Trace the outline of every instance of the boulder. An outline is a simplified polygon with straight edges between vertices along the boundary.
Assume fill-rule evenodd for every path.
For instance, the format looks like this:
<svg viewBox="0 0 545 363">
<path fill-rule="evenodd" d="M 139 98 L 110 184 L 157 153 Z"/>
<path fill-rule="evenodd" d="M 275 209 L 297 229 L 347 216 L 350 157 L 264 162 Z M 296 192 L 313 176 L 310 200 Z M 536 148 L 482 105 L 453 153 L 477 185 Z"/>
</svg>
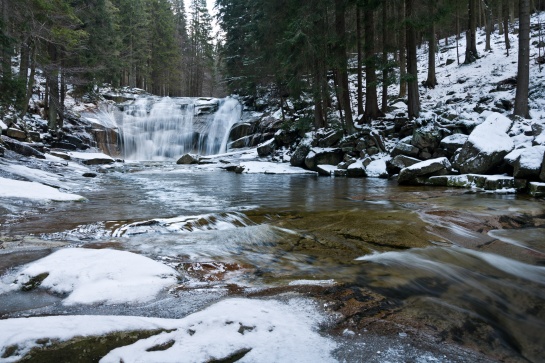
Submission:
<svg viewBox="0 0 545 363">
<path fill-rule="evenodd" d="M 26 133 L 23 131 L 13 128 L 9 128 L 6 130 L 6 134 L 7 136 L 20 141 L 26 141 L 27 137 Z"/>
<path fill-rule="evenodd" d="M 46 158 L 44 154 L 36 149 L 30 145 L 16 140 L 5 136 L 1 136 L 1 139 L 6 147 L 8 149 L 16 153 L 20 154 L 24 156 L 33 156 L 40 159 L 44 159 Z"/>
<path fill-rule="evenodd" d="M 199 155 L 191 154 L 188 153 L 188 154 L 183 155 L 182 157 L 178 159 L 176 163 L 179 164 L 183 165 L 198 164 L 199 160 Z"/>
<path fill-rule="evenodd" d="M 419 152 L 418 148 L 410 144 L 408 144 L 402 141 L 400 141 L 400 142 L 396 144 L 394 148 L 391 152 L 390 154 L 393 158 L 394 157 L 398 155 L 405 155 L 410 157 L 414 157 L 418 156 Z"/>
<path fill-rule="evenodd" d="M 247 147 L 251 145 L 253 136 L 244 136 L 230 143 L 229 143 L 228 147 L 231 148 L 242 148 Z"/>
<path fill-rule="evenodd" d="M 499 168 L 504 161 L 504 157 L 514 149 L 514 143 L 507 134 L 513 122 L 501 114 L 495 113 L 491 113 L 484 122 L 477 126 L 469 136 L 467 141 L 463 146 L 460 152 L 454 159 L 454 165 L 462 174 L 488 174 Z"/>
<path fill-rule="evenodd" d="M 310 152 L 311 151 L 311 147 L 310 140 L 306 139 L 305 139 L 298 144 L 290 159 L 290 164 L 293 166 L 299 167 L 303 167 L 305 164 L 305 159 Z"/>
<path fill-rule="evenodd" d="M 411 144 L 421 150 L 426 149 L 431 153 L 439 146 L 442 139 L 443 139 L 443 135 L 441 131 L 435 128 L 425 127 L 418 129 L 414 131 L 413 136 L 411 140 Z"/>
<path fill-rule="evenodd" d="M 3 157 L 4 155 L 5 150 L 1 145 L 0 147 L 0 157 Z"/>
<path fill-rule="evenodd" d="M 253 125 L 249 123 L 236 123 L 231 129 L 229 135 L 229 141 L 232 141 L 240 139 L 244 137 L 248 137 L 250 135 L 254 132 L 254 125 Z"/>
<path fill-rule="evenodd" d="M 523 149 L 519 156 L 517 157 L 512 166 L 514 167 L 513 176 L 516 178 L 522 178 L 532 180 L 537 180 L 539 179 L 545 152 L 545 146 L 536 146 L 525 149 Z"/>
<path fill-rule="evenodd" d="M 404 184 L 417 185 L 426 183 L 426 179 L 432 176 L 445 175 L 451 170 L 451 165 L 447 158 L 444 157 L 420 162 L 402 169 L 399 174 L 398 181 L 399 184 Z"/>
<path fill-rule="evenodd" d="M 363 160 L 359 159 L 361 160 L 358 160 L 354 163 L 348 166 L 348 167 L 346 171 L 346 176 L 349 177 L 355 178 L 360 177 L 366 177 L 367 175 L 365 166 L 363 164 Z"/>
<path fill-rule="evenodd" d="M 457 133 L 446 137 L 444 138 L 440 141 L 440 145 L 447 153 L 447 154 L 451 156 L 454 155 L 455 151 L 463 147 L 463 146 L 467 141 L 469 136 L 464 134 Z"/>
<path fill-rule="evenodd" d="M 343 154 L 341 149 L 331 148 L 313 148 L 308 154 L 305 159 L 305 166 L 310 170 L 317 171 L 317 166 L 322 164 L 331 165 L 338 165 L 343 159 Z"/>
<path fill-rule="evenodd" d="M 318 140 L 318 146 L 323 148 L 327 148 L 332 146 L 336 144 L 343 138 L 344 134 L 343 130 L 331 130 L 324 136 Z"/>
<path fill-rule="evenodd" d="M 463 175 L 454 175 L 436 176 L 430 177 L 428 181 L 430 185 L 450 187 L 469 188 L 476 188 L 493 191 L 502 190 L 513 190 L 511 191 L 526 189 L 526 180 L 512 178 L 514 177 L 499 175 L 487 175 L 465 174 Z"/>
<path fill-rule="evenodd" d="M 529 184 L 529 194 L 534 197 L 545 197 L 545 183 L 537 182 L 532 182 L 530 183 Z"/>
<path fill-rule="evenodd" d="M 292 144 L 296 141 L 299 136 L 298 132 L 294 130 L 279 130 L 275 133 L 274 138 L 276 145 L 281 146 L 288 146 Z"/>
<path fill-rule="evenodd" d="M 271 139 L 267 141 L 259 145 L 258 144 L 257 151 L 259 156 L 261 157 L 265 157 L 270 155 L 275 151 L 276 147 L 275 139 Z"/>
<path fill-rule="evenodd" d="M 390 176 L 391 175 L 398 174 L 402 169 L 408 167 L 417 163 L 421 162 L 421 160 L 403 155 L 396 155 L 393 159 L 386 161 L 386 170 Z"/>
</svg>

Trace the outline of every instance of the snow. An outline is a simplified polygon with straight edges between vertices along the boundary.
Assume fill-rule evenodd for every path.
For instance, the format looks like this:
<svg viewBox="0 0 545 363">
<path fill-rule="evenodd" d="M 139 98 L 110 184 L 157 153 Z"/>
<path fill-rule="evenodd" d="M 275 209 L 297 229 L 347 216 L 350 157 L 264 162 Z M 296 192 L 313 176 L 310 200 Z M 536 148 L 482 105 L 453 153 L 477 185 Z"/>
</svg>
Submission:
<svg viewBox="0 0 545 363">
<path fill-rule="evenodd" d="M 440 143 L 443 145 L 443 144 L 447 145 L 454 144 L 456 145 L 463 144 L 467 141 L 468 137 L 468 135 L 462 134 L 453 134 L 442 139 Z"/>
<path fill-rule="evenodd" d="M 108 155 L 107 155 L 103 153 L 96 153 L 76 152 L 70 152 L 67 154 L 71 157 L 75 159 L 82 160 L 103 159 L 109 159 L 113 161 L 114 161 L 114 159 Z"/>
<path fill-rule="evenodd" d="M 92 249 L 68 248 L 58 251 L 46 257 L 22 267 L 17 274 L 16 282 L 9 287 L 3 286 L 4 290 L 21 288 L 34 277 L 46 273 L 48 274 L 39 287 L 57 294 L 65 294 L 69 295 L 63 300 L 63 305 L 104 303 L 109 304 L 143 302 L 151 300 L 161 291 L 176 283 L 178 274 L 176 270 L 143 256 L 128 252 L 106 249 L 96 250 Z"/>
<path fill-rule="evenodd" d="M 536 146 L 527 149 L 523 149 L 522 153 L 520 154 L 519 161 L 521 167 L 529 169 L 540 170 L 544 157 L 545 150 L 545 146 Z"/>
<path fill-rule="evenodd" d="M 290 282 L 288 286 L 310 286 L 308 285 L 315 286 L 323 286 L 334 285 L 336 284 L 335 280 L 331 279 L 329 280 L 295 280 Z"/>
<path fill-rule="evenodd" d="M 293 299 L 286 303 L 274 301 L 241 299 L 229 299 L 220 302 L 202 311 L 191 315 L 181 320 L 179 328 L 173 332 L 160 334 L 137 342 L 131 345 L 115 349 L 102 359 L 100 363 L 119 362 L 159 362 L 163 363 L 174 362 L 201 362 L 225 359 L 243 351 L 247 351 L 242 361 L 249 362 L 335 362 L 330 353 L 337 346 L 334 342 L 321 336 L 315 329 L 320 320 L 315 308 L 307 300 Z M 152 348 L 173 341 L 172 347 L 162 351 L 148 351 Z"/>
<path fill-rule="evenodd" d="M 35 182 L 30 182 L 8 179 L 4 178 L 0 178 L 0 197 L 5 198 L 19 198 L 43 201 L 85 201 L 87 198 L 74 194 L 64 193 L 55 188 Z"/>
<path fill-rule="evenodd" d="M 386 162 L 383 158 L 378 160 L 374 160 L 368 165 L 366 169 L 367 175 L 369 177 L 378 177 L 383 176 L 388 174 L 386 168 Z"/>
<path fill-rule="evenodd" d="M 429 166 L 435 163 L 439 163 L 443 164 L 446 168 L 450 168 L 450 163 L 446 157 L 440 157 L 442 158 L 431 159 L 420 162 L 412 165 L 406 168 L 406 169 L 413 170 L 418 170 Z"/>
<path fill-rule="evenodd" d="M 501 151 L 505 151 L 509 152 L 514 149 L 515 145 L 507 133 L 513 122 L 501 114 L 496 113 L 492 113 L 483 123 L 477 126 L 469 136 L 468 141 L 469 142 L 483 153 L 490 154 Z"/>
<path fill-rule="evenodd" d="M 163 319 L 139 317 L 113 316 L 49 316 L 47 317 L 36 317 L 0 320 L 0 354 L 3 362 L 14 362 L 18 361 L 33 348 L 42 346 L 36 341 L 45 340 L 53 340 L 66 341 L 78 336 L 98 336 L 120 331 L 152 330 L 165 329 L 175 329 L 178 325 L 178 321 L 173 319 Z M 4 357 L 5 349 L 11 346 L 18 346 L 17 351 L 9 357 Z"/>
<path fill-rule="evenodd" d="M 30 181 L 37 182 L 57 188 L 62 188 L 69 189 L 70 183 L 60 181 L 61 176 L 57 174 L 52 173 L 37 169 L 30 168 L 26 166 L 22 165 L 12 164 L 11 164 L 1 166 L 6 171 L 10 173 L 24 178 Z"/>
<path fill-rule="evenodd" d="M 1 120 L 0 121 L 0 130 L 6 130 L 8 128 L 6 124 Z"/>
<path fill-rule="evenodd" d="M 331 175 L 336 169 L 337 171 L 337 166 L 333 165 L 325 164 L 321 164 L 316 167 L 320 169 L 321 169 L 326 172 L 329 172 Z"/>
<path fill-rule="evenodd" d="M 243 173 L 249 173 L 282 174 L 311 174 L 316 175 L 316 172 L 303 169 L 302 168 L 294 167 L 286 163 L 263 162 L 257 161 L 246 161 L 240 163 L 240 166 L 244 167 Z"/>
</svg>

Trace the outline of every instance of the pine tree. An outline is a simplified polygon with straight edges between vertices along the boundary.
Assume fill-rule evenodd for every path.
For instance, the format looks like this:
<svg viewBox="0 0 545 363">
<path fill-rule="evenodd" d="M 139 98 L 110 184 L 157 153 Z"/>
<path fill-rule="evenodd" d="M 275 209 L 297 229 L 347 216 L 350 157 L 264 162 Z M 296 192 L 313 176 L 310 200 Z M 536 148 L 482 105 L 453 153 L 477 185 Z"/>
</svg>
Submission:
<svg viewBox="0 0 545 363">
<path fill-rule="evenodd" d="M 529 70 L 530 36 L 530 0 L 519 0 L 519 19 L 520 23 L 519 32 L 519 51 L 518 62 L 517 85 L 515 103 L 514 114 L 526 118 L 530 118 L 528 102 L 529 88 Z"/>
</svg>

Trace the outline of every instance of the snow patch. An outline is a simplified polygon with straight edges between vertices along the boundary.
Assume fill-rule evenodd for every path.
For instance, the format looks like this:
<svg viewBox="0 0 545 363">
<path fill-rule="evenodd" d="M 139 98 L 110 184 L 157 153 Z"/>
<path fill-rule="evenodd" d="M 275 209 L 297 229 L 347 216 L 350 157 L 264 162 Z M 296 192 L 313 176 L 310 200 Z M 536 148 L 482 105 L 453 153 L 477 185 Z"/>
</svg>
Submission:
<svg viewBox="0 0 545 363">
<path fill-rule="evenodd" d="M 0 178 L 0 197 L 5 198 L 23 198 L 42 201 L 85 201 L 87 198 L 74 194 L 64 193 L 55 188 L 35 182 L 30 182 L 8 179 L 4 178 Z"/>
</svg>

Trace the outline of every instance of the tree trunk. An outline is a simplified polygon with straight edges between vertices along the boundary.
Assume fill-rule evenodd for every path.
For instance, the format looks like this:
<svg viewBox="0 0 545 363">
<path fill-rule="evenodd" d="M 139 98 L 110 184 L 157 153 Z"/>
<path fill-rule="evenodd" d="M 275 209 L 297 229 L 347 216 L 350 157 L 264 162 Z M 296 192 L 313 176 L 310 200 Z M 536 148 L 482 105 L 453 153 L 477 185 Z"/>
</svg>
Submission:
<svg viewBox="0 0 545 363">
<path fill-rule="evenodd" d="M 374 12 L 370 8 L 368 0 L 366 0 L 364 4 L 364 27 L 365 41 L 364 46 L 366 78 L 366 96 L 364 117 L 367 122 L 382 115 L 382 114 L 378 106 L 377 91 L 376 59 L 375 48 L 375 29 Z"/>
<path fill-rule="evenodd" d="M 435 31 L 435 24 L 432 19 L 429 29 L 429 41 L 428 64 L 428 71 L 427 80 L 423 83 L 428 88 L 433 89 L 438 83 L 436 78 L 435 63 L 436 50 Z M 430 2 L 429 11 L 430 16 L 434 17 L 433 16 L 435 12 L 435 7 L 434 2 Z"/>
<path fill-rule="evenodd" d="M 346 22 L 345 20 L 346 0 L 335 0 L 335 32 L 337 37 L 337 41 L 335 45 L 335 52 L 337 64 L 338 101 L 344 111 L 345 127 L 345 132 L 352 135 L 355 131 L 352 114 L 350 100 L 347 66 L 346 39 Z"/>
<path fill-rule="evenodd" d="M 21 105 L 21 113 L 19 117 L 24 118 L 28 110 L 29 103 L 32 96 L 34 81 L 36 70 L 36 49 L 34 43 L 30 47 L 30 73 L 27 84 L 25 97 Z"/>
<path fill-rule="evenodd" d="M 510 42 L 509 37 L 509 15 L 508 6 L 509 8 L 508 2 L 511 0 L 503 0 L 503 14 L 504 34 L 506 53 L 507 57 L 509 57 Z"/>
<path fill-rule="evenodd" d="M 404 98 L 407 94 L 406 69 L 407 64 L 406 53 L 406 25 L 404 19 L 406 10 L 405 9 L 405 2 L 403 1 L 401 5 L 401 16 L 398 17 L 400 20 L 399 45 L 399 53 L 400 75 L 400 88 L 399 97 Z"/>
<path fill-rule="evenodd" d="M 476 46 L 476 23 L 477 13 L 476 0 L 468 0 L 468 29 L 466 33 L 466 55 L 465 59 L 464 64 L 469 64 L 475 62 L 479 58 Z"/>
<path fill-rule="evenodd" d="M 456 44 L 457 64 L 460 65 L 459 43 L 460 33 L 460 25 L 459 18 L 458 7 L 456 7 L 456 34 L 455 38 Z"/>
<path fill-rule="evenodd" d="M 530 42 L 530 0 L 519 0 L 519 19 L 520 23 L 519 32 L 519 50 L 518 61 L 517 84 L 515 102 L 514 114 L 526 118 L 530 118 L 528 105 L 529 83 L 529 64 Z"/>
<path fill-rule="evenodd" d="M 420 105 L 418 83 L 417 55 L 416 32 L 412 23 L 409 23 L 406 28 L 407 48 L 407 74 L 408 82 L 407 80 L 408 88 L 408 117 L 412 119 L 419 117 Z M 406 7 L 407 17 L 410 21 L 415 17 L 414 0 L 406 0 Z"/>
<path fill-rule="evenodd" d="M 491 34 L 493 30 L 492 17 L 492 10 L 490 2 L 492 0 L 483 0 L 484 2 L 485 19 L 486 35 L 486 40 L 485 51 L 491 52 L 489 51 L 493 50 L 491 48 Z"/>
<path fill-rule="evenodd" d="M 387 15 L 388 13 L 387 2 L 384 1 L 382 11 L 382 48 L 382 62 L 383 66 L 382 77 L 382 94 L 381 111 L 384 115 L 387 111 L 388 89 L 389 84 L 388 79 L 389 74 L 388 57 L 388 38 L 387 23 L 388 19 Z"/>
<path fill-rule="evenodd" d="M 362 65 L 363 61 L 362 48 L 362 39 L 361 20 L 362 15 L 360 6 L 356 5 L 356 27 L 357 59 L 357 99 L 358 115 L 363 115 L 364 111 L 363 100 L 363 79 L 362 75 L 363 69 Z"/>
<path fill-rule="evenodd" d="M 498 0 L 497 10 L 498 29 L 498 33 L 499 35 L 503 35 L 504 34 L 503 17 L 503 0 Z"/>
</svg>

